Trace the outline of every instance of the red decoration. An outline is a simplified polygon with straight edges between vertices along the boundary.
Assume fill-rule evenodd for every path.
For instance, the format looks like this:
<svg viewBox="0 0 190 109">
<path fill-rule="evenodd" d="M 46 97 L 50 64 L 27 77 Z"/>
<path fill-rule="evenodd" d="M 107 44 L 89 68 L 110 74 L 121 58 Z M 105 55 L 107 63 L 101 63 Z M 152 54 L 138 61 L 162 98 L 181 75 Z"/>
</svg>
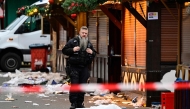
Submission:
<svg viewBox="0 0 190 109">
<path fill-rule="evenodd" d="M 97 11 L 96 10 L 92 10 L 92 12 L 94 15 Z"/>
<path fill-rule="evenodd" d="M 75 4 L 73 1 L 71 4 L 72 7 L 76 5 Z"/>
<path fill-rule="evenodd" d="M 74 19 L 76 19 L 77 15 L 78 14 L 71 14 L 71 18 Z"/>
<path fill-rule="evenodd" d="M 49 0 L 49 3 L 52 4 L 54 3 L 54 0 Z"/>
<path fill-rule="evenodd" d="M 160 1 L 158 0 L 154 0 L 154 2 L 158 3 Z"/>
</svg>

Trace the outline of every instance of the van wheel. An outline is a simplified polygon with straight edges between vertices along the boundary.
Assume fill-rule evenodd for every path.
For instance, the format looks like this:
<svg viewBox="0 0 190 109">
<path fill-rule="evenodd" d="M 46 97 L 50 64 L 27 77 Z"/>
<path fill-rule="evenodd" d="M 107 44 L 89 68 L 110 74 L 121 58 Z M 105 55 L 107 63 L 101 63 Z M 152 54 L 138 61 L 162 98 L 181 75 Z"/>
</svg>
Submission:
<svg viewBox="0 0 190 109">
<path fill-rule="evenodd" d="M 3 55 L 2 59 L 1 57 L 0 65 L 2 69 L 3 72 L 15 72 L 15 69 L 20 69 L 21 65 L 21 60 L 20 56 L 16 55 L 18 54 L 12 53 L 8 53 L 4 55 Z"/>
</svg>

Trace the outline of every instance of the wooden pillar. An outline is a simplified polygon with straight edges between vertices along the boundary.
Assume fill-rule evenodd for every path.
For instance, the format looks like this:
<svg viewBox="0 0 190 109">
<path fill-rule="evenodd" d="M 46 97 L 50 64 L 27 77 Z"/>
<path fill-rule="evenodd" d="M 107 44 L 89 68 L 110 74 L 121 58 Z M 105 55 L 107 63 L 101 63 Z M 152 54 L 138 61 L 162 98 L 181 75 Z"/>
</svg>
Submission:
<svg viewBox="0 0 190 109">
<path fill-rule="evenodd" d="M 147 42 L 146 48 L 147 52 L 146 57 L 146 82 L 156 82 L 160 81 L 161 77 L 161 68 L 160 64 L 161 58 L 161 22 L 161 7 L 159 3 L 152 2 L 147 9 L 147 12 L 158 12 L 158 19 L 152 20 L 148 20 L 147 18 L 147 39 L 146 44 Z M 152 105 L 150 104 L 153 102 L 160 102 L 161 98 L 160 97 L 161 92 L 159 91 L 147 91 L 147 99 L 146 104 L 148 107 Z"/>
<path fill-rule="evenodd" d="M 182 12 L 182 8 L 181 4 L 178 4 L 178 34 L 177 45 L 178 43 L 177 48 L 178 52 L 176 53 L 178 54 L 177 57 L 178 55 L 177 60 L 177 64 L 181 64 L 181 34 L 182 22 L 181 24 L 182 18 L 181 19 Z"/>
<path fill-rule="evenodd" d="M 77 33 L 77 35 L 79 31 L 81 26 L 87 26 L 87 16 L 86 12 L 81 12 L 77 14 L 77 27 L 76 25 L 77 29 L 76 27 Z"/>
<path fill-rule="evenodd" d="M 52 54 L 51 58 L 52 66 L 52 72 L 55 73 L 56 71 L 56 64 L 57 50 L 57 34 L 53 29 L 52 34 L 53 39 L 52 50 Z"/>
</svg>

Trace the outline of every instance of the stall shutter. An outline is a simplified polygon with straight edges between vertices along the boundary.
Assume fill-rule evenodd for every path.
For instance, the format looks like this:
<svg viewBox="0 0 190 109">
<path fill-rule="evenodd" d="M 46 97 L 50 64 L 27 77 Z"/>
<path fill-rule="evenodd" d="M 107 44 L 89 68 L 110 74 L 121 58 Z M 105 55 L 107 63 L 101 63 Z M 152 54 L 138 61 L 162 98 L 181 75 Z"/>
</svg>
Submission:
<svg viewBox="0 0 190 109">
<path fill-rule="evenodd" d="M 136 67 L 143 66 L 143 68 L 146 64 L 146 29 L 131 13 L 126 9 L 125 8 L 124 25 L 124 43 L 124 57 L 125 61 L 127 60 L 128 65 L 133 66 L 138 66 Z M 142 17 L 146 17 L 146 1 L 141 1 L 143 2 L 139 2 L 133 3 L 133 6 Z"/>
<path fill-rule="evenodd" d="M 166 8 L 162 8 L 161 11 L 161 62 L 176 62 L 177 60 L 177 42 L 178 28 L 178 24 L 177 20 L 175 20 Z M 175 8 L 170 8 L 171 12 L 176 16 L 178 16 L 178 10 Z"/>
<path fill-rule="evenodd" d="M 89 39 L 93 45 L 94 49 L 97 51 L 97 18 L 95 17 L 89 17 L 88 20 L 89 36 Z"/>
<path fill-rule="evenodd" d="M 187 13 L 186 8 L 188 7 L 184 7 L 183 9 L 182 26 L 182 41 L 181 45 L 182 43 L 181 55 L 182 59 L 181 57 L 182 64 L 190 65 L 190 28 L 189 30 L 190 26 L 190 14 Z"/>
<path fill-rule="evenodd" d="M 59 49 L 62 49 L 67 42 L 67 31 L 63 29 L 63 27 L 60 23 L 59 25 Z"/>
<path fill-rule="evenodd" d="M 88 22 L 89 32 L 89 38 L 97 52 L 102 55 L 107 55 L 108 53 L 108 45 L 109 29 L 109 18 L 101 11 L 96 11 L 98 12 L 94 14 L 90 13 L 89 14 Z M 98 41 L 98 46 L 97 43 L 97 39 Z M 97 27 L 98 25 L 98 29 Z"/>
<path fill-rule="evenodd" d="M 99 19 L 99 29 L 98 27 L 99 31 L 98 29 L 99 33 L 99 54 L 106 55 L 108 54 L 108 39 L 109 31 L 108 27 L 109 23 L 108 24 L 109 20 L 108 18 L 105 14 L 104 16 L 100 16 Z"/>
<path fill-rule="evenodd" d="M 146 29 L 136 18 L 136 66 L 141 67 L 145 67 L 146 65 Z M 142 1 L 137 3 L 136 4 L 136 9 L 139 14 L 146 19 L 147 8 L 146 8 L 147 6 L 146 1 Z"/>
<path fill-rule="evenodd" d="M 124 31 L 122 32 L 124 32 L 123 37 L 124 41 L 123 42 L 124 46 L 123 44 L 124 48 L 124 58 L 126 62 L 127 60 L 127 64 L 131 66 L 135 66 L 135 48 L 134 43 L 135 45 L 134 35 L 135 23 L 135 19 L 133 15 L 126 9 L 125 9 L 124 24 L 123 22 L 124 27 Z"/>
</svg>

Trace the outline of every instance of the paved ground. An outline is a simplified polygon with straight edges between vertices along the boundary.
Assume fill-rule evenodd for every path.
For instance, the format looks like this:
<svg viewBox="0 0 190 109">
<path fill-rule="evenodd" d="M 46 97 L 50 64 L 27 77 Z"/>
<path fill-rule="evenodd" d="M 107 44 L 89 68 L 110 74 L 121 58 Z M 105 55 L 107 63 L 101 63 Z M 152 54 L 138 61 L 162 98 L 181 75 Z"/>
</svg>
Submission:
<svg viewBox="0 0 190 109">
<path fill-rule="evenodd" d="M 55 94 L 48 94 L 45 96 L 39 96 L 39 93 L 38 94 L 30 93 L 10 93 L 12 94 L 12 98 L 14 98 L 14 101 L 6 101 L 4 100 L 8 97 L 6 95 L 10 94 L 5 92 L 0 92 L 0 109 L 11 109 L 15 108 L 22 109 L 69 109 L 70 105 L 68 97 L 68 94 L 59 94 L 61 95 Z M 121 103 L 123 99 L 118 97 L 116 105 L 120 106 L 121 107 L 126 107 L 126 109 L 134 109 L 134 107 L 126 104 Z M 95 106 L 94 103 L 90 103 L 89 100 L 94 96 L 85 96 L 85 103 L 84 101 L 85 107 L 90 108 L 91 106 Z M 4 78 L 0 77 L 0 84 L 1 86 L 4 81 L 8 81 L 10 78 Z M 132 97 L 139 96 L 139 94 L 132 93 L 130 92 L 126 92 Z M 148 107 L 140 107 L 142 108 L 137 108 L 140 109 L 151 109 Z M 44 93 L 40 94 L 40 95 L 44 95 L 42 94 Z M 0 73 L 2 73 L 1 71 Z"/>
</svg>

